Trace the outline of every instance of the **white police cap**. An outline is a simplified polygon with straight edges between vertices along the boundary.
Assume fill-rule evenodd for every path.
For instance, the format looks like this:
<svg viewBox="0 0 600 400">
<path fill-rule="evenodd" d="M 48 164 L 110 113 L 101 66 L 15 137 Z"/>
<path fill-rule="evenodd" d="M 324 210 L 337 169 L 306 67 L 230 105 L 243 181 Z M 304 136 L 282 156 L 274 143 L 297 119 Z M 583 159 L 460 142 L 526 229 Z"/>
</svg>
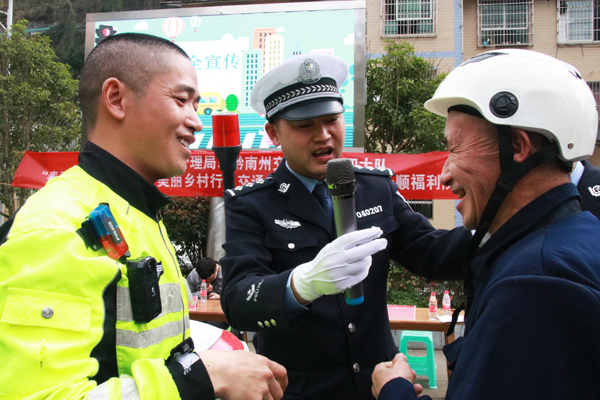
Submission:
<svg viewBox="0 0 600 400">
<path fill-rule="evenodd" d="M 320 116 L 344 112 L 342 96 L 338 89 L 346 79 L 348 72 L 348 66 L 345 60 L 340 57 L 325 53 L 309 53 L 292 57 L 270 71 L 259 80 L 254 87 L 251 94 L 251 104 L 254 110 L 266 116 L 268 120 L 278 117 L 288 120 L 303 120 Z"/>
</svg>

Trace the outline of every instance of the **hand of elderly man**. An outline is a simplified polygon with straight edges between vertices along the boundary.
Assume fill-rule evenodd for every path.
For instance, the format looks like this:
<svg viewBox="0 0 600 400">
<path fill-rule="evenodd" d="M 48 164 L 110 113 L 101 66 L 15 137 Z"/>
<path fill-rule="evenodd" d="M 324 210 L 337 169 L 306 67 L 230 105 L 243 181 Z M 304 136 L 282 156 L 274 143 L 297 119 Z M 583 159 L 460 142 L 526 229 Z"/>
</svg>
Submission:
<svg viewBox="0 0 600 400">
<path fill-rule="evenodd" d="M 198 353 L 208 372 L 217 398 L 232 400 L 277 400 L 283 398 L 283 393 L 288 384 L 287 371 L 283 366 L 264 357 L 247 351 L 218 351 L 210 350 Z"/>
<path fill-rule="evenodd" d="M 371 390 L 374 397 L 377 398 L 381 390 L 386 383 L 393 379 L 401 377 L 413 383 L 416 377 L 415 371 L 411 369 L 404 354 L 400 353 L 394 357 L 393 361 L 380 363 L 376 366 L 372 375 L 372 388 Z M 414 386 L 416 394 L 419 395 L 424 390 L 420 384 L 415 384 Z"/>
</svg>

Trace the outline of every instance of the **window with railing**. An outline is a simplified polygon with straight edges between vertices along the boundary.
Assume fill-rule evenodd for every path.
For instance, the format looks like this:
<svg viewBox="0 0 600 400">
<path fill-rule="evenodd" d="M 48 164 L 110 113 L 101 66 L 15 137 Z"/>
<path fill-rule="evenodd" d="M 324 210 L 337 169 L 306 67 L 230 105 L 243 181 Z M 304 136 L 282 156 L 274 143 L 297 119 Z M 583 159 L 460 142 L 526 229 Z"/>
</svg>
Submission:
<svg viewBox="0 0 600 400">
<path fill-rule="evenodd" d="M 600 42 L 600 0 L 581 0 L 577 1 L 565 0 L 557 0 L 558 26 L 558 43 L 565 44 L 574 43 L 578 44 Z"/>
<path fill-rule="evenodd" d="M 424 215 L 428 219 L 433 219 L 433 200 L 405 200 L 410 206 L 413 211 L 418 212 Z"/>
<path fill-rule="evenodd" d="M 381 15 L 382 23 L 382 27 L 381 35 L 385 37 L 410 36 L 436 36 L 437 8 L 437 0 L 382 0 L 382 10 Z"/>
<path fill-rule="evenodd" d="M 533 45 L 533 0 L 506 0 L 502 1 L 492 0 L 478 0 L 478 47 L 493 46 L 500 46 L 507 45 L 511 46 L 520 45 Z"/>
</svg>

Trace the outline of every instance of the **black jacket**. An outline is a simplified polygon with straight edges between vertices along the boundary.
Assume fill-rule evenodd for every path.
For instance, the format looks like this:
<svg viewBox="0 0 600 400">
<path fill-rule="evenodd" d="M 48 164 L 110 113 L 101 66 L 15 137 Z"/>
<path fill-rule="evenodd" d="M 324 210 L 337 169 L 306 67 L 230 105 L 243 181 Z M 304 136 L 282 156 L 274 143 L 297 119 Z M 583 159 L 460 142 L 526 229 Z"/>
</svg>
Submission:
<svg viewBox="0 0 600 400">
<path fill-rule="evenodd" d="M 547 400 L 582 399 L 600 399 L 600 389 L 597 378 L 600 374 L 600 342 L 598 338 L 600 315 L 600 222 L 591 215 L 579 211 L 578 195 L 575 186 L 569 183 L 554 188 L 527 205 L 502 226 L 476 253 L 471 264 L 476 286 L 475 296 L 465 323 L 465 336 L 444 347 L 444 352 L 454 368 L 445 399 L 485 399 L 494 400 L 543 399 Z M 397 378 L 387 383 L 380 392 L 379 400 L 417 399 L 412 386 L 405 379 Z"/>
</svg>

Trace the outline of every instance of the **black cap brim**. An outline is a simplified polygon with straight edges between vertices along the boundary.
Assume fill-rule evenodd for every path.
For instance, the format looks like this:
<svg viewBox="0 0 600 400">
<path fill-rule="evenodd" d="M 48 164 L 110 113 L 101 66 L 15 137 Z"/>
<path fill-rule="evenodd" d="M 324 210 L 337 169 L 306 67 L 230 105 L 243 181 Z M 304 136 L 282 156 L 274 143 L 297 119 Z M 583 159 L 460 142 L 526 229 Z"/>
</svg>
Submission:
<svg viewBox="0 0 600 400">
<path fill-rule="evenodd" d="M 290 107 L 286 109 L 281 113 L 274 116 L 275 117 L 279 117 L 286 120 L 304 120 L 327 115 L 342 113 L 345 111 L 343 105 L 339 100 L 331 99 L 319 99 L 319 101 L 311 102 L 307 104 L 303 103 L 296 107 Z"/>
</svg>

